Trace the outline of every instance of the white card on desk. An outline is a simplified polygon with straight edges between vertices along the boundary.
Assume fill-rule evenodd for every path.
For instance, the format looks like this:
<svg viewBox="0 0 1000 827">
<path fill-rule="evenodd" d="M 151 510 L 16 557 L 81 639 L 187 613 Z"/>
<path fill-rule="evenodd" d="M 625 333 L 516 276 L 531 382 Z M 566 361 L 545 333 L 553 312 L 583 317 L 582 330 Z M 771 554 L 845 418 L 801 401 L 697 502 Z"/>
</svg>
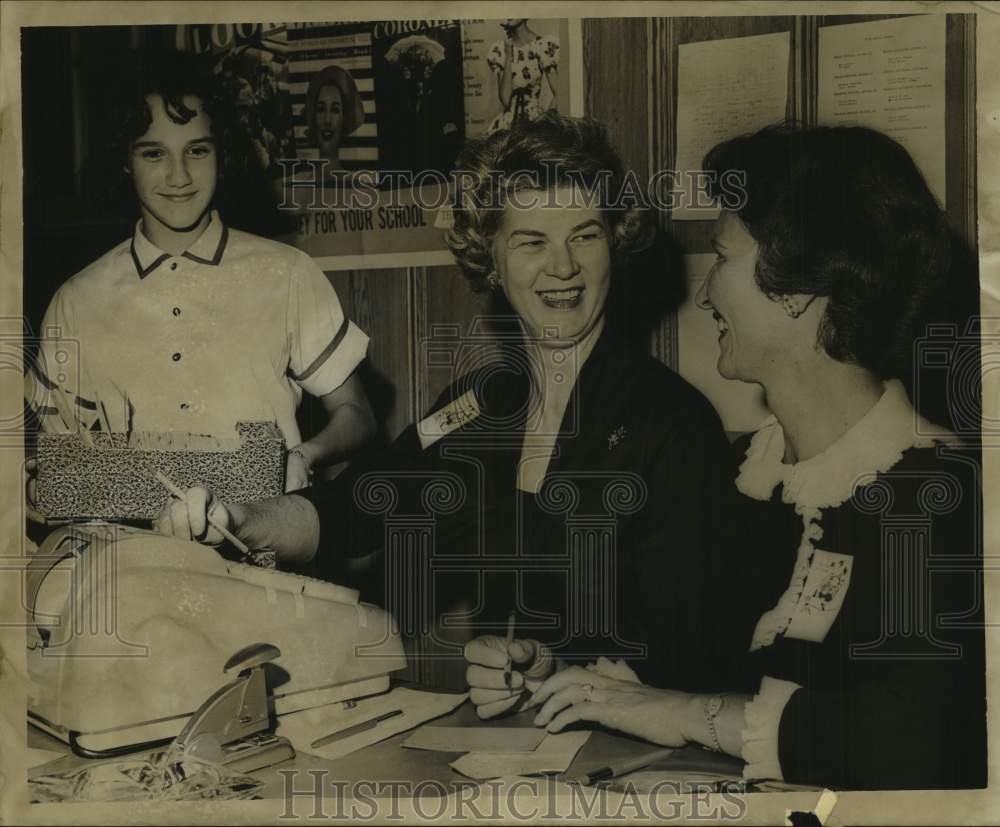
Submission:
<svg viewBox="0 0 1000 827">
<path fill-rule="evenodd" d="M 544 729 L 531 727 L 467 727 L 445 726 L 424 726 L 415 732 L 403 743 L 404 747 L 419 749 L 453 752 L 520 753 L 534 751 L 547 735 Z"/>
<path fill-rule="evenodd" d="M 554 734 L 547 734 L 535 750 L 528 752 L 471 752 L 452 762 L 450 766 L 463 775 L 478 780 L 485 780 L 510 775 L 524 776 L 545 773 L 561 773 L 568 769 L 579 750 L 590 736 L 590 730 Z"/>
<path fill-rule="evenodd" d="M 287 737 L 298 751 L 329 759 L 338 758 L 450 712 L 459 706 L 468 697 L 467 693 L 459 694 L 425 692 L 400 686 L 386 693 L 357 700 L 347 709 L 339 702 L 298 712 L 278 716 L 277 734 Z M 402 713 L 378 722 L 375 726 L 344 738 L 335 740 L 318 747 L 312 747 L 313 743 L 325 736 L 340 732 L 375 719 L 382 715 L 398 710 Z"/>
</svg>

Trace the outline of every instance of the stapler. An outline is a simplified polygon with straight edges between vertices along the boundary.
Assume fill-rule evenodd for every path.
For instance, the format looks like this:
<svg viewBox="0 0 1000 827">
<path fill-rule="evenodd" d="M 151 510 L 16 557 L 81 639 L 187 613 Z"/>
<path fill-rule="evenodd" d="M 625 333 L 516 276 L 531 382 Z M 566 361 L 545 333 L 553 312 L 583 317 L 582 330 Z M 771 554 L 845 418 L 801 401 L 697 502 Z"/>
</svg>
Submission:
<svg viewBox="0 0 1000 827">
<path fill-rule="evenodd" d="M 238 677 L 213 693 L 192 716 L 174 742 L 171 748 L 175 753 L 224 766 L 238 772 L 248 772 L 278 763 L 294 756 L 295 750 L 287 739 L 267 732 L 271 725 L 264 664 L 280 656 L 280 650 L 274 645 L 259 643 L 248 646 L 236 653 L 225 663 L 224 673 L 239 669 Z"/>
</svg>

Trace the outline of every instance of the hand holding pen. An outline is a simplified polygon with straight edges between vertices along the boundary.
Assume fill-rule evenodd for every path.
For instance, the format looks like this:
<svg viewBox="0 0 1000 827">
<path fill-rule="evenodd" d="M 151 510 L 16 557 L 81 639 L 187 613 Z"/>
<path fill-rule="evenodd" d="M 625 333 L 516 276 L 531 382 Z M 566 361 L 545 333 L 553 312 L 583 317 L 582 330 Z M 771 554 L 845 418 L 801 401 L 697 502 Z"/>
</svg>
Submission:
<svg viewBox="0 0 1000 827">
<path fill-rule="evenodd" d="M 468 663 L 466 679 L 470 689 L 470 698 L 476 706 L 480 719 L 492 718 L 515 707 L 525 698 L 524 691 L 533 692 L 554 670 L 555 662 L 549 649 L 536 640 L 514 638 L 508 621 L 508 638 L 495 635 L 484 635 L 466 644 L 465 657 Z"/>
<path fill-rule="evenodd" d="M 516 621 L 516 613 L 512 610 L 509 614 L 508 619 L 507 634 L 505 643 L 505 647 L 508 655 L 508 660 L 504 670 L 504 681 L 505 685 L 508 689 L 512 689 L 512 658 L 510 652 L 512 643 L 514 642 L 514 633 Z"/>
</svg>

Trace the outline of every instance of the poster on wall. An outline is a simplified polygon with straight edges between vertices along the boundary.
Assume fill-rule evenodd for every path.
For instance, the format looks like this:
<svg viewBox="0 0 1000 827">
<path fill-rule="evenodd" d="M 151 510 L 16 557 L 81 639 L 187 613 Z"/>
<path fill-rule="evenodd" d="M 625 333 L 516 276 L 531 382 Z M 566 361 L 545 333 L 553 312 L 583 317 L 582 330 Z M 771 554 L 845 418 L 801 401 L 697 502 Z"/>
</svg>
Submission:
<svg viewBox="0 0 1000 827">
<path fill-rule="evenodd" d="M 260 169 L 274 173 L 278 160 L 295 153 L 290 101 L 287 31 L 285 23 L 248 23 L 244 24 L 186 24 L 176 26 L 176 48 L 206 56 L 211 62 L 214 73 L 219 77 L 226 94 L 234 102 L 244 131 L 253 145 L 253 151 L 246 155 L 257 163 Z"/>
<path fill-rule="evenodd" d="M 911 155 L 940 203 L 946 202 L 945 134 L 946 98 L 946 21 L 942 15 L 917 15 L 910 17 L 822 27 L 819 31 L 818 116 L 820 123 L 831 125 L 860 125 L 880 130 L 901 143 Z"/>
<path fill-rule="evenodd" d="M 580 54 L 572 40 L 577 21 L 550 19 L 465 20 L 462 24 L 465 92 L 465 129 L 468 137 L 478 137 L 509 126 L 518 119 L 530 120 L 549 108 L 565 114 L 582 115 L 582 103 L 571 99 L 571 85 L 575 72 L 570 58 Z M 509 90 L 503 87 L 505 68 L 511 79 Z M 580 82 L 575 87 L 582 92 Z"/>
<path fill-rule="evenodd" d="M 324 270 L 452 264 L 443 236 L 451 224 L 450 175 L 463 142 L 552 110 L 582 116 L 582 77 L 579 20 L 425 20 L 287 24 L 290 105 L 294 139 L 291 152 L 281 159 L 281 206 L 295 216 L 295 231 L 284 239 L 309 253 Z"/>
</svg>

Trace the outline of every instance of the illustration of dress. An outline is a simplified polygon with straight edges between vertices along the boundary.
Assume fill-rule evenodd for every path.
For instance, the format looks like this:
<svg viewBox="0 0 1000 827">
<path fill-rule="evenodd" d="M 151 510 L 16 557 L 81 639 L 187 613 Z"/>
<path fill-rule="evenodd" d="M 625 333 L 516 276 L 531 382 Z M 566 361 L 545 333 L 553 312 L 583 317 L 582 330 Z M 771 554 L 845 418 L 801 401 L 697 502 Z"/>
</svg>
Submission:
<svg viewBox="0 0 1000 827">
<path fill-rule="evenodd" d="M 544 111 L 541 105 L 543 78 L 550 69 L 557 67 L 560 47 L 558 39 L 548 35 L 542 35 L 522 46 L 515 45 L 509 70 L 512 74 L 511 99 L 506 110 L 493 119 L 487 130 L 487 134 L 510 127 L 518 119 L 535 120 Z M 505 39 L 500 39 L 492 45 L 487 55 L 487 63 L 497 76 L 503 70 L 504 62 Z"/>
</svg>

